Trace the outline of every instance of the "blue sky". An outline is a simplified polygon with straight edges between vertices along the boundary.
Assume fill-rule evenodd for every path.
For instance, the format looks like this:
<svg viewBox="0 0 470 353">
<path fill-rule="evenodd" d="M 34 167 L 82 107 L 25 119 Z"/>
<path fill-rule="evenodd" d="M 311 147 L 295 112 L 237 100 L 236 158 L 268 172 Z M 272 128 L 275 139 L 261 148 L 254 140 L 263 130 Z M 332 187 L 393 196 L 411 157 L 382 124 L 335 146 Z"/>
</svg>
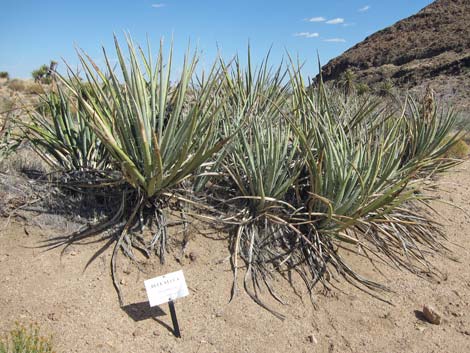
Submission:
<svg viewBox="0 0 470 353">
<path fill-rule="evenodd" d="M 59 61 L 59 68 L 64 68 L 62 58 L 73 66 L 77 64 L 75 45 L 83 49 L 100 63 L 102 45 L 113 55 L 112 34 L 116 33 L 122 40 L 124 31 L 128 31 L 137 43 L 145 44 L 147 35 L 155 49 L 163 36 L 168 43 L 174 37 L 176 67 L 181 64 L 183 53 L 190 42 L 202 52 L 202 64 L 209 67 L 220 49 L 224 57 L 229 58 L 237 53 L 246 56 L 247 42 L 251 43 L 253 61 L 260 61 L 272 45 L 271 62 L 276 65 L 285 55 L 285 51 L 305 62 L 304 72 L 311 77 L 317 73 L 317 50 L 323 64 L 373 33 L 415 13 L 433 1 L 429 0 L 335 0 L 263 1 L 255 0 L 223 1 L 141 0 L 89 1 L 45 0 L 41 1 L 23 0 L 2 0 L 0 16 L 0 71 L 8 71 L 11 77 L 29 78 L 32 70 L 52 59 Z"/>
</svg>

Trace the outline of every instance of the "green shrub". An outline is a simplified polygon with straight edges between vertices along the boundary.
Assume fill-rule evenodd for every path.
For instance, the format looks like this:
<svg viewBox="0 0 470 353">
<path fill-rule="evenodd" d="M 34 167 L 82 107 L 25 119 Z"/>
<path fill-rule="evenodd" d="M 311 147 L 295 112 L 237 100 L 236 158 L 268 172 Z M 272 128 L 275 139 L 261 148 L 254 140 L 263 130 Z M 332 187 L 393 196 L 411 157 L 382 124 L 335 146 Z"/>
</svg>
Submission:
<svg viewBox="0 0 470 353">
<path fill-rule="evenodd" d="M 394 86 L 393 82 L 389 79 L 386 79 L 386 80 L 382 82 L 378 88 L 377 93 L 378 95 L 383 97 L 392 95 L 393 93 Z"/>
<path fill-rule="evenodd" d="M 356 86 L 356 91 L 358 95 L 364 95 L 369 93 L 370 91 L 370 89 L 368 85 L 364 83 L 358 83 Z"/>
<path fill-rule="evenodd" d="M 42 65 L 36 70 L 32 71 L 32 73 L 31 74 L 35 82 L 41 82 L 41 80 L 47 76 L 49 71 L 49 67 L 46 65 Z"/>
<path fill-rule="evenodd" d="M 0 129 L 0 163 L 4 161 L 8 156 L 14 152 L 19 144 L 19 141 L 12 136 L 12 130 L 11 120 L 8 114 Z"/>
<path fill-rule="evenodd" d="M 356 74 L 352 70 L 348 68 L 342 74 L 339 81 L 340 85 L 344 91 L 344 94 L 348 96 L 354 94 L 356 90 L 356 86 L 355 82 L 356 78 Z"/>
<path fill-rule="evenodd" d="M 40 336 L 39 331 L 39 327 L 36 325 L 30 325 L 28 329 L 24 326 L 16 324 L 16 326 L 4 339 L 0 340 L 0 353 L 54 353 L 51 337 Z"/>
<path fill-rule="evenodd" d="M 44 76 L 41 80 L 41 83 L 44 84 L 48 85 L 52 83 L 52 77 L 48 76 L 47 76 L 45 78 Z"/>
<path fill-rule="evenodd" d="M 3 79 L 7 79 L 8 81 L 9 77 L 9 73 L 4 71 L 3 71 L 1 72 L 0 73 L 0 78 Z"/>
</svg>

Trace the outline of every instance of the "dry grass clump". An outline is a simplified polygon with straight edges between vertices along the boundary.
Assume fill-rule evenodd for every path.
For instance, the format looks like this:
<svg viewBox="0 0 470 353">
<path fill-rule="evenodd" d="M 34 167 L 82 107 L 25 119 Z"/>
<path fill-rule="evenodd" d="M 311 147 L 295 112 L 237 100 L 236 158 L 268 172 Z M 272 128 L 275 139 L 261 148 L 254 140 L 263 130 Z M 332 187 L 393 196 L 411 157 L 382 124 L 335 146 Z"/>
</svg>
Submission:
<svg viewBox="0 0 470 353">
<path fill-rule="evenodd" d="M 37 95 L 44 94 L 45 92 L 43 85 L 39 84 L 41 83 L 33 82 L 28 82 L 24 90 L 24 92 L 28 94 Z"/>
<path fill-rule="evenodd" d="M 12 90 L 17 92 L 21 92 L 25 91 L 27 85 L 26 85 L 25 81 L 17 79 L 13 79 L 8 82 L 8 88 Z"/>
<path fill-rule="evenodd" d="M 128 58 L 115 40 L 118 62 L 118 73 L 105 56 L 106 67 L 101 70 L 85 53 L 79 54 L 84 78 L 71 72 L 68 77 L 56 76 L 57 92 L 44 95 L 43 109 L 29 112 L 32 122 L 22 123 L 24 134 L 42 158 L 71 182 L 76 190 L 93 188 L 120 196 L 121 202 L 115 214 L 104 221 L 74 234 L 50 240 L 51 247 L 85 241 L 103 230 L 113 227 L 118 230 L 108 236 L 114 248 L 111 264 L 113 278 L 122 305 L 123 301 L 116 276 L 116 259 L 120 251 L 137 263 L 136 250 L 146 257 L 156 254 L 163 262 L 169 236 L 167 216 L 170 209 L 180 212 L 184 226 L 190 215 L 225 227 L 229 235 L 235 294 L 237 273 L 244 271 L 244 287 L 254 300 L 267 309 L 259 295 L 264 286 L 280 302 L 271 279 L 277 274 L 299 273 L 310 291 L 317 282 L 330 289 L 330 282 L 337 274 L 363 289 L 386 289 L 379 284 L 362 277 L 343 259 L 341 249 L 348 247 L 372 259 L 380 259 L 415 272 L 432 271 L 422 249 L 435 251 L 441 248 L 442 235 L 434 222 L 426 218 L 418 206 L 430 200 L 421 194 L 422 180 L 448 169 L 458 162 L 445 156 L 458 140 L 457 136 L 448 137 L 455 123 L 455 114 L 440 112 L 431 96 L 421 103 L 408 98 L 395 107 L 370 97 L 357 96 L 348 90 L 347 95 L 327 89 L 321 81 L 314 85 L 305 82 L 298 65 L 269 67 L 267 57 L 256 70 L 252 67 L 250 55 L 245 69 L 237 57 L 228 64 L 219 58 L 208 73 L 198 74 L 198 56 L 187 54 L 179 81 L 170 85 L 172 52 L 165 61 L 163 45 L 155 57 L 127 40 Z M 151 232 L 141 233 L 144 226 Z"/>
<path fill-rule="evenodd" d="M 36 82 L 28 81 L 17 79 L 13 79 L 8 82 L 7 87 L 13 91 L 23 93 L 34 95 L 44 94 L 44 88 L 41 84 Z"/>
<path fill-rule="evenodd" d="M 0 353 L 53 353 L 54 351 L 51 337 L 47 337 L 39 335 L 39 327 L 36 325 L 30 325 L 28 328 L 17 323 L 15 328 L 4 338 L 0 340 Z"/>
</svg>

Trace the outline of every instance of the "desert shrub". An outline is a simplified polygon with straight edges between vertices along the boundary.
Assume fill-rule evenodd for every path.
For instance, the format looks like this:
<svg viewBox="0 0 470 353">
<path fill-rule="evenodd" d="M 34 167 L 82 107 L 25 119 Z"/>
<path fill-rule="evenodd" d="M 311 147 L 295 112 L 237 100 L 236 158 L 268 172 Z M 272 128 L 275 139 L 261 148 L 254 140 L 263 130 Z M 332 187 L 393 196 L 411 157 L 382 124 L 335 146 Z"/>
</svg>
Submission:
<svg viewBox="0 0 470 353">
<path fill-rule="evenodd" d="M 369 93 L 370 91 L 370 89 L 368 85 L 364 83 L 358 83 L 356 86 L 356 91 L 358 95 L 364 95 Z"/>
<path fill-rule="evenodd" d="M 7 115 L 13 110 L 14 110 L 16 105 L 15 100 L 4 96 L 5 97 L 0 97 L 0 114 L 4 114 Z"/>
<path fill-rule="evenodd" d="M 355 93 L 356 91 L 356 75 L 353 70 L 352 70 L 348 68 L 340 75 L 339 84 L 340 86 L 343 90 L 345 95 L 351 95 Z"/>
<path fill-rule="evenodd" d="M 39 327 L 36 325 L 30 325 L 28 329 L 24 326 L 16 324 L 16 326 L 4 339 L 0 340 L 0 353 L 53 353 L 54 351 L 51 337 L 44 337 L 39 334 Z"/>
<path fill-rule="evenodd" d="M 3 79 L 7 79 L 8 81 L 9 77 L 9 73 L 4 71 L 3 71 L 1 72 L 0 73 L 0 78 Z"/>
<path fill-rule="evenodd" d="M 8 88 L 9 88 L 14 91 L 21 92 L 25 91 L 26 87 L 27 87 L 26 83 L 22 80 L 16 79 L 14 79 L 8 82 Z"/>
<path fill-rule="evenodd" d="M 5 119 L 0 129 L 0 162 L 1 164 L 4 160 L 6 158 L 14 152 L 20 143 L 18 139 L 14 138 L 12 135 L 13 128 L 9 114 L 7 114 Z"/>
<path fill-rule="evenodd" d="M 32 71 L 31 75 L 35 82 L 40 82 L 46 77 L 47 77 L 49 71 L 49 67 L 46 65 L 42 65 L 37 69 Z"/>
<path fill-rule="evenodd" d="M 39 95 L 44 93 L 44 89 L 42 85 L 40 83 L 34 82 L 29 82 L 26 86 L 23 92 L 34 95 Z"/>
<path fill-rule="evenodd" d="M 28 94 L 32 94 L 36 95 L 44 93 L 44 90 L 40 83 L 28 81 L 25 81 L 17 79 L 12 79 L 14 80 L 9 81 L 8 86 L 10 89 L 19 92 L 23 92 Z"/>
<path fill-rule="evenodd" d="M 53 81 L 52 77 L 48 76 L 44 77 L 43 77 L 40 82 L 43 84 L 44 84 L 48 85 L 52 83 Z"/>
<path fill-rule="evenodd" d="M 55 71 L 57 66 L 57 62 L 52 60 L 49 66 L 45 65 L 40 66 L 37 70 L 32 71 L 32 76 L 35 82 L 39 82 L 43 84 L 51 84 L 52 82 L 52 75 Z"/>
<path fill-rule="evenodd" d="M 393 95 L 394 86 L 393 82 L 389 79 L 386 79 L 380 84 L 376 91 L 377 94 L 382 97 L 389 96 Z"/>
</svg>

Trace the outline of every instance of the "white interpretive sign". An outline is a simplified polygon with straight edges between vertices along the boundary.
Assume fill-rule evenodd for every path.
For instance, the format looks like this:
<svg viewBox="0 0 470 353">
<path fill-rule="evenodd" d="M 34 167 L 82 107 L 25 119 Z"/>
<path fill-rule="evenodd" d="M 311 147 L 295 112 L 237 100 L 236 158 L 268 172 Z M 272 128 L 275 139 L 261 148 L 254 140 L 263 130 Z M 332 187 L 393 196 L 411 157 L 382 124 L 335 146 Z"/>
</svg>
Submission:
<svg viewBox="0 0 470 353">
<path fill-rule="evenodd" d="M 189 294 L 184 275 L 182 270 L 170 273 L 144 281 L 144 283 L 149 301 L 151 307 L 175 300 L 175 299 L 187 296 Z"/>
</svg>

